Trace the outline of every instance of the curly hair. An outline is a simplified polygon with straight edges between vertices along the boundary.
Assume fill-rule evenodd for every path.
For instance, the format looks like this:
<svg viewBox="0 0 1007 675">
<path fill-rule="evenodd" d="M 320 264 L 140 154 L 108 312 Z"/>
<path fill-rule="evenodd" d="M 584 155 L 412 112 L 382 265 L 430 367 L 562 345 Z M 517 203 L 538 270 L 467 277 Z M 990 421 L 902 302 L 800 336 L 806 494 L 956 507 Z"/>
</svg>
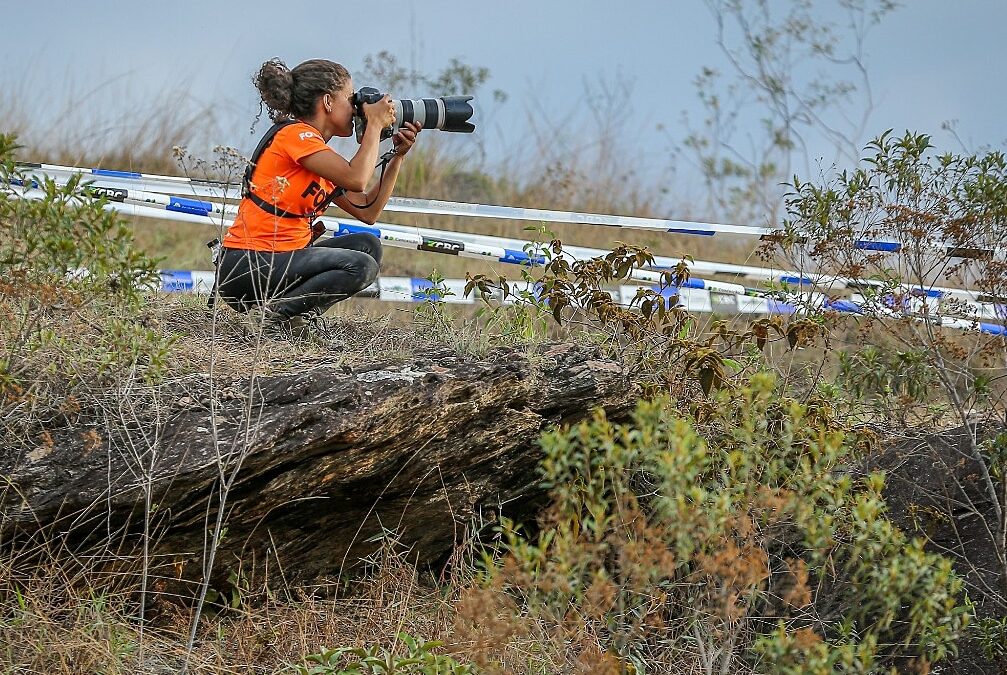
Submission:
<svg viewBox="0 0 1007 675">
<path fill-rule="evenodd" d="M 268 110 L 269 116 L 274 122 L 291 117 L 305 117 L 312 114 L 318 98 L 341 88 L 350 77 L 346 68 L 337 63 L 322 59 L 312 59 L 303 62 L 291 70 L 277 57 L 263 63 L 253 81 L 260 94 L 262 102 Z"/>
</svg>

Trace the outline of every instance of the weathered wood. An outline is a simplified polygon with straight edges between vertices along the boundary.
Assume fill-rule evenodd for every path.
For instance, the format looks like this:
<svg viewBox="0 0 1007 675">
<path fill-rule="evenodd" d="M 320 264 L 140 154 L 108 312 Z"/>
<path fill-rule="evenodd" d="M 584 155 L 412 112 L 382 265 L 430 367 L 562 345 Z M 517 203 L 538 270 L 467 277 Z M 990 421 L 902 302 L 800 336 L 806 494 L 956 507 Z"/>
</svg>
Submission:
<svg viewBox="0 0 1007 675">
<path fill-rule="evenodd" d="M 241 466 L 225 505 L 227 528 L 214 569 L 223 576 L 240 565 L 245 574 L 268 572 L 289 584 L 315 581 L 349 568 L 374 548 L 373 535 L 392 530 L 422 563 L 442 562 L 469 527 L 499 515 L 531 519 L 536 498 L 541 497 L 536 470 L 539 453 L 535 440 L 547 425 L 581 420 L 599 405 L 616 420 L 632 407 L 636 394 L 623 368 L 584 347 L 556 345 L 529 356 L 525 350 L 501 349 L 478 361 L 443 351 L 404 363 L 374 365 L 353 370 L 322 364 L 296 374 L 227 382 L 216 395 L 216 445 L 230 467 L 242 455 Z M 151 467 L 157 554 L 166 556 L 180 578 L 199 579 L 207 525 L 213 523 L 220 476 L 207 398 L 200 402 L 185 398 L 175 404 L 154 447 L 135 431 L 127 436 L 105 432 L 97 445 L 78 430 L 57 436 L 55 446 L 20 456 L 0 455 L 0 470 L 11 486 L 2 494 L 0 536 L 6 542 L 44 532 L 46 537 L 77 548 L 93 547 L 95 542 L 136 543 L 145 515 L 143 466 Z"/>
</svg>

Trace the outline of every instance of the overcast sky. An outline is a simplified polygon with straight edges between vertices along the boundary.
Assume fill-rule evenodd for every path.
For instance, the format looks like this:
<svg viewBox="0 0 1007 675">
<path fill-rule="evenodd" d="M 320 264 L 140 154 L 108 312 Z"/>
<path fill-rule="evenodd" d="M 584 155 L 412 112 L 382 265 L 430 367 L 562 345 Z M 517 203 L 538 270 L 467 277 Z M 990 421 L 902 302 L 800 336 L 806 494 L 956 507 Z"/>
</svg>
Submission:
<svg viewBox="0 0 1007 675">
<path fill-rule="evenodd" d="M 414 3 L 398 0 L 313 3 L 246 0 L 149 2 L 117 0 L 31 3 L 1 0 L 5 31 L 0 46 L 4 67 L 0 74 L 0 115 L 12 108 L 50 134 L 67 125 L 111 128 L 166 97 L 187 97 L 192 106 L 213 105 L 223 142 L 248 150 L 256 140 L 246 133 L 259 100 L 249 78 L 263 60 L 277 55 L 292 66 L 308 57 L 332 58 L 357 72 L 365 56 L 387 49 L 424 72 L 436 72 L 453 57 L 491 70 L 491 80 L 478 103 L 481 139 L 491 160 L 528 137 L 528 117 L 547 115 L 554 124 L 567 118 L 589 125 L 583 107 L 585 90 L 619 82 L 631 83 L 633 96 L 624 102 L 628 145 L 652 166 L 682 137 L 681 112 L 699 113 L 692 81 L 702 65 L 725 65 L 714 43 L 715 26 L 702 0 L 630 0 L 623 2 L 588 0 L 514 0 L 495 2 L 429 0 Z M 954 119 L 966 144 L 1002 146 L 1007 135 L 1004 119 L 1007 4 L 1006 0 L 906 0 L 905 4 L 868 37 L 868 58 L 877 99 L 870 131 L 907 128 L 938 133 L 942 122 Z M 493 88 L 506 91 L 510 99 L 499 105 L 488 94 Z M 410 99 L 439 93 L 418 91 L 391 93 Z M 665 132 L 655 133 L 656 123 L 664 123 Z"/>
</svg>

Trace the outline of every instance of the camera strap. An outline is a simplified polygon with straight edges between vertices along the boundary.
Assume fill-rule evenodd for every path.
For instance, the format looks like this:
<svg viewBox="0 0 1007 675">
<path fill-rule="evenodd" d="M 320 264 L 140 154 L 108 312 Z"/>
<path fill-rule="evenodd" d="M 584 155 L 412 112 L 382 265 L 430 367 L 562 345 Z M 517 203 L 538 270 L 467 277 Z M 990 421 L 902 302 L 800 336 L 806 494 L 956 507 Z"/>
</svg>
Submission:
<svg viewBox="0 0 1007 675">
<path fill-rule="evenodd" d="M 283 128 L 298 121 L 293 119 L 284 119 L 274 124 L 264 135 L 255 149 L 245 169 L 242 185 L 242 196 L 248 199 L 255 205 L 270 215 L 282 218 L 305 219 L 312 219 L 319 213 L 323 213 L 334 200 L 346 192 L 344 188 L 336 188 L 317 206 L 309 213 L 293 213 L 280 208 L 274 204 L 266 201 L 254 193 L 251 188 L 252 175 L 262 154 L 272 143 L 276 134 Z M 316 228 L 312 226 L 313 235 L 312 244 L 320 235 L 316 233 Z"/>
<path fill-rule="evenodd" d="M 287 118 L 273 124 L 262 137 L 253 152 L 244 170 L 242 181 L 241 196 L 248 199 L 256 206 L 272 215 L 283 218 L 302 218 L 306 215 L 298 214 L 292 214 L 262 199 L 251 191 L 252 175 L 263 152 L 269 147 L 280 130 L 297 120 Z M 219 239 L 207 242 L 207 247 L 212 251 L 212 261 L 215 271 L 214 283 L 208 298 L 208 307 L 213 308 L 219 283 L 217 267 L 223 254 L 223 249 Z"/>
<path fill-rule="evenodd" d="M 310 216 L 313 218 L 319 213 L 323 213 L 334 200 L 347 192 L 344 188 L 339 187 L 334 189 L 329 195 L 315 210 Z M 309 245 L 314 244 L 326 231 L 324 224 L 321 220 L 317 220 L 311 224 L 312 236 Z M 385 153 L 380 159 L 376 168 L 380 168 L 381 172 L 378 185 L 378 191 L 380 191 L 380 187 L 384 177 L 385 168 L 394 155 L 394 150 Z M 377 194 L 374 199 L 368 204 L 362 206 L 354 204 L 350 201 L 350 204 L 358 208 L 367 208 L 373 204 L 377 198 Z"/>
<path fill-rule="evenodd" d="M 388 164 L 397 153 L 393 149 L 388 151 L 381 156 L 378 163 L 375 168 L 379 168 L 380 172 L 377 192 L 380 193 L 380 187 L 383 182 L 385 170 Z M 368 208 L 374 204 L 378 198 L 378 194 L 376 194 L 373 200 L 367 204 L 361 205 L 354 204 L 353 202 L 348 200 L 351 205 L 362 210 Z"/>
<path fill-rule="evenodd" d="M 282 218 L 305 218 L 311 214 L 297 214 L 286 211 L 264 200 L 252 192 L 251 185 L 253 173 L 262 154 L 272 143 L 277 133 L 283 128 L 297 121 L 289 118 L 278 121 L 271 126 L 260 140 L 245 168 L 242 183 L 242 197 L 247 198 L 258 207 L 271 215 Z"/>
</svg>

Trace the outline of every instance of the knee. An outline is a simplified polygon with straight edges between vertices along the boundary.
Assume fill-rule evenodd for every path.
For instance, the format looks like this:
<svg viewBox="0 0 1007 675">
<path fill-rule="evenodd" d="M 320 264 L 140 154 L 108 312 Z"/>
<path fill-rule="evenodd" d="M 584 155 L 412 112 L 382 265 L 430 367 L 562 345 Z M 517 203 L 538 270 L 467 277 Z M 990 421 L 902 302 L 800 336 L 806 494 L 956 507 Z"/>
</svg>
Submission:
<svg viewBox="0 0 1007 675">
<path fill-rule="evenodd" d="M 377 258 L 369 255 L 365 257 L 360 266 L 360 288 L 357 290 L 362 290 L 374 282 L 379 272 L 380 252 Z"/>
<path fill-rule="evenodd" d="M 341 276 L 340 283 L 345 292 L 354 293 L 358 292 L 372 283 L 376 279 L 379 269 L 378 262 L 369 254 L 362 251 L 343 251 L 339 264 L 332 267 L 328 272 L 338 272 Z"/>
<path fill-rule="evenodd" d="M 379 238 L 369 233 L 363 233 L 364 252 L 374 259 L 377 264 L 380 265 L 383 253 L 383 249 Z"/>
</svg>

